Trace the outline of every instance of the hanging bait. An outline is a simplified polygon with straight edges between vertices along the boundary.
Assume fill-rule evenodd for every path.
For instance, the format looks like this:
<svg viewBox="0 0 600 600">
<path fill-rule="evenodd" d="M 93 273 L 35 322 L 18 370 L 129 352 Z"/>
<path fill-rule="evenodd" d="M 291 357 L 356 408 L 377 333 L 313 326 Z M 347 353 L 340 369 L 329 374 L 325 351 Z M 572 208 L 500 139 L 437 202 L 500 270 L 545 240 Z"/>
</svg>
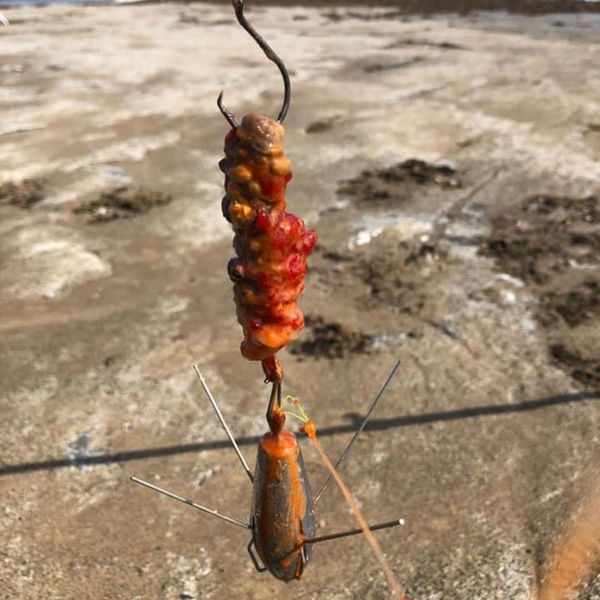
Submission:
<svg viewBox="0 0 600 600">
<path fill-rule="evenodd" d="M 238 320 L 245 335 L 240 348 L 245 359 L 261 361 L 267 380 L 273 383 L 266 415 L 269 430 L 258 443 L 255 471 L 251 472 L 205 381 L 196 364 L 194 369 L 212 406 L 253 486 L 249 523 L 227 516 L 133 476 L 134 481 L 222 520 L 252 531 L 248 551 L 257 571 L 268 571 L 277 578 L 287 582 L 301 577 L 313 554 L 313 544 L 403 524 L 400 519 L 341 532 L 316 537 L 315 506 L 331 482 L 331 475 L 325 482 L 317 495 L 313 497 L 296 435 L 285 428 L 286 414 L 281 405 L 282 367 L 274 355 L 304 326 L 304 318 L 296 302 L 303 289 L 307 257 L 314 249 L 318 237 L 315 231 L 306 227 L 300 218 L 286 211 L 285 190 L 291 178 L 290 162 L 283 150 L 283 121 L 287 113 L 291 96 L 289 77 L 283 63 L 244 17 L 242 0 L 232 0 L 238 22 L 257 42 L 268 58 L 277 64 L 284 80 L 284 99 L 277 121 L 254 113 L 247 114 L 238 125 L 232 113 L 222 105 L 222 91 L 216 104 L 231 127 L 225 139 L 225 158 L 219 163 L 225 177 L 226 194 L 223 200 L 223 213 L 235 232 L 233 245 L 238 257 L 229 261 L 228 272 L 233 283 Z M 332 474 L 344 460 L 398 368 L 397 362 L 367 413 L 365 419 L 332 469 Z"/>
<path fill-rule="evenodd" d="M 244 116 L 238 126 L 233 114 L 222 105 L 222 91 L 218 99 L 218 106 L 231 128 L 225 139 L 225 158 L 218 164 L 225 175 L 225 196 L 222 203 L 223 215 L 232 225 L 235 234 L 233 244 L 237 256 L 228 263 L 228 275 L 233 282 L 237 318 L 243 329 L 244 339 L 241 344 L 241 353 L 247 360 L 261 360 L 268 381 L 281 381 L 281 369 L 275 358 L 275 353 L 287 344 L 304 326 L 304 317 L 296 302 L 304 287 L 304 279 L 307 269 L 306 258 L 315 248 L 318 234 L 312 229 L 308 229 L 300 218 L 286 210 L 285 190 L 292 177 L 290 161 L 283 151 L 284 130 L 282 124 L 289 108 L 291 90 L 288 73 L 282 61 L 244 17 L 242 0 L 232 0 L 238 21 L 258 43 L 269 59 L 277 64 L 284 80 L 284 100 L 277 120 L 252 112 Z"/>
</svg>

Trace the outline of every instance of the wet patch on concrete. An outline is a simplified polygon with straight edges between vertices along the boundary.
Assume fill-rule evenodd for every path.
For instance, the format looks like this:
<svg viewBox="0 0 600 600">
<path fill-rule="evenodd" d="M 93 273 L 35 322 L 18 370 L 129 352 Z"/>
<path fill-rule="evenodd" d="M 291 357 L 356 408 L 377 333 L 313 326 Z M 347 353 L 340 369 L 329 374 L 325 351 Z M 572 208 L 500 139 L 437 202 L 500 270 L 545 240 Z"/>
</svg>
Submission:
<svg viewBox="0 0 600 600">
<path fill-rule="evenodd" d="M 321 13 L 322 16 L 332 22 L 338 22 L 350 19 L 354 19 L 362 21 L 385 20 L 392 19 L 403 16 L 403 12 L 398 10 L 389 10 L 381 12 L 375 12 L 371 11 L 365 12 L 360 12 L 351 10 L 347 10 L 344 12 L 337 10 Z"/>
<path fill-rule="evenodd" d="M 374 337 L 346 326 L 338 322 L 325 321 L 322 317 L 314 315 L 306 315 L 305 322 L 308 332 L 303 335 L 302 341 L 295 341 L 291 343 L 289 349 L 291 353 L 296 355 L 330 359 L 347 357 L 351 354 L 362 354 L 369 353 L 373 347 Z"/>
<path fill-rule="evenodd" d="M 0 184 L 0 205 L 5 204 L 16 206 L 23 209 L 29 209 L 35 204 L 39 202 L 44 198 L 43 189 L 43 181 L 36 179 L 25 179 L 19 183 L 7 182 Z"/>
<path fill-rule="evenodd" d="M 88 223 L 101 223 L 134 216 L 145 213 L 158 206 L 168 205 L 172 199 L 170 195 L 160 192 L 149 190 L 141 187 L 121 186 L 110 191 L 101 193 L 100 197 L 80 205 L 73 209 L 73 213 L 89 215 Z"/>
<path fill-rule="evenodd" d="M 600 390 L 600 360 L 598 357 L 592 358 L 587 358 L 583 356 L 576 350 L 570 350 L 561 344 L 555 344 L 550 347 L 550 354 L 555 363 L 562 368 L 568 371 L 573 379 L 579 382 L 585 387 Z"/>
<path fill-rule="evenodd" d="M 419 56 L 414 56 L 402 61 L 390 62 L 376 62 L 363 66 L 363 72 L 368 74 L 405 68 L 409 67 L 427 60 L 423 57 Z"/>
<path fill-rule="evenodd" d="M 388 304 L 395 307 L 399 311 L 407 313 L 418 313 L 423 307 L 425 303 L 425 295 L 421 276 L 414 277 L 425 264 L 437 262 L 446 255 L 429 243 L 413 240 L 401 242 L 384 250 L 380 248 L 374 251 L 367 247 L 358 260 L 356 266 L 356 273 L 369 290 L 369 304 Z"/>
<path fill-rule="evenodd" d="M 394 49 L 404 47 L 409 47 L 420 46 L 434 48 L 444 50 L 471 50 L 465 45 L 449 42 L 438 42 L 424 39 L 409 38 L 405 39 L 401 39 L 386 46 L 385 49 Z"/>
<path fill-rule="evenodd" d="M 552 321 L 552 316 L 556 315 L 562 319 L 565 323 L 572 327 L 577 326 L 593 318 L 595 314 L 600 313 L 600 284 L 597 280 L 591 279 L 586 279 L 568 291 L 551 291 L 545 294 L 542 300 L 542 307 L 549 321 Z"/>
<path fill-rule="evenodd" d="M 492 233 L 482 243 L 479 250 L 482 255 L 491 256 L 502 271 L 523 281 L 538 301 L 535 317 L 544 328 L 552 361 L 569 372 L 574 379 L 585 386 L 600 389 L 600 349 L 597 344 L 588 340 L 588 333 L 600 328 L 600 202 L 596 196 L 576 197 L 540 194 L 530 197 L 492 220 Z"/>
<path fill-rule="evenodd" d="M 480 254 L 493 257 L 502 270 L 531 284 L 543 285 L 550 282 L 558 273 L 575 269 L 585 272 L 587 267 L 600 265 L 600 204 L 597 197 L 574 198 L 548 195 L 537 195 L 526 199 L 514 210 L 508 211 L 494 219 L 492 235 L 481 245 Z"/>
<path fill-rule="evenodd" d="M 504 0 L 480 0 L 476 2 L 469 0 L 416 0 L 406 1 L 395 0 L 385 3 L 389 6 L 398 6 L 394 9 L 368 13 L 350 9 L 343 11 L 338 9 L 322 13 L 322 16 L 333 22 L 339 22 L 349 19 L 354 19 L 363 21 L 380 20 L 399 20 L 406 19 L 411 15 L 428 16 L 443 13 L 457 13 L 464 16 L 477 11 L 505 11 L 512 13 L 531 15 L 540 15 L 556 13 L 576 13 L 587 12 L 592 13 L 600 10 L 593 2 L 582 2 L 578 0 L 538 0 L 534 2 L 523 0 L 508 2 Z M 329 0 L 323 4 L 333 6 L 348 4 L 343 0 Z M 274 0 L 260 0 L 264 4 L 275 3 Z M 349 4 L 364 4 L 354 1 Z"/>
<path fill-rule="evenodd" d="M 328 118 L 315 120 L 310 123 L 306 126 L 305 131 L 307 134 L 311 134 L 322 133 L 330 130 L 333 128 L 335 121 L 339 119 L 339 116 L 335 116 Z"/>
<path fill-rule="evenodd" d="M 418 236 L 404 240 L 399 239 L 398 232 L 391 230 L 383 233 L 371 242 L 360 247 L 342 259 L 334 252 L 325 250 L 321 255 L 324 260 L 314 265 L 319 277 L 338 288 L 346 289 L 355 296 L 355 300 L 365 309 L 387 308 L 395 312 L 410 315 L 419 315 L 427 302 L 427 282 L 442 269 L 447 256 L 446 251 L 439 245 L 420 240 Z"/>
<path fill-rule="evenodd" d="M 449 165 L 441 164 L 436 165 L 417 159 L 409 159 L 387 168 L 363 171 L 359 176 L 342 182 L 338 190 L 339 194 L 351 197 L 358 203 L 367 204 L 398 203 L 414 192 L 416 187 L 421 186 L 435 185 L 444 190 L 459 188 L 463 185 L 462 179 L 455 168 Z"/>
</svg>

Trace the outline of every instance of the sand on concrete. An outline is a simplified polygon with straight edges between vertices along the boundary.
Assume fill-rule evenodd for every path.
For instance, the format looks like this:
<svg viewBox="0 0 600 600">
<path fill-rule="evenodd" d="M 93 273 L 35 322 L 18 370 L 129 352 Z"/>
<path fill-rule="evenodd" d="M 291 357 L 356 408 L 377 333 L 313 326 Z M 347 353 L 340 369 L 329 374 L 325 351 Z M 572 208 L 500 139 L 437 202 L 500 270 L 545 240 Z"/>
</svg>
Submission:
<svg viewBox="0 0 600 600">
<path fill-rule="evenodd" d="M 320 234 L 302 302 L 310 323 L 295 347 L 283 352 L 287 392 L 297 394 L 321 429 L 323 444 L 333 458 L 340 452 L 396 359 L 402 359 L 401 371 L 343 471 L 370 522 L 403 517 L 407 524 L 377 537 L 409 599 L 531 599 L 537 573 L 556 536 L 597 474 L 600 315 L 593 286 L 599 282 L 597 201 L 600 196 L 600 21 L 596 15 L 512 16 L 495 12 L 423 17 L 385 14 L 383 8 L 256 7 L 248 14 L 289 65 L 295 94 L 285 130 L 295 177 L 289 189 L 289 206 Z M 0 30 L 0 182 L 42 181 L 43 198 L 28 203 L 0 199 L 0 531 L 0 597 L 26 599 L 173 599 L 218 598 L 373 599 L 390 597 L 377 563 L 361 537 L 322 544 L 302 581 L 286 585 L 254 571 L 245 549 L 248 535 L 129 483 L 133 472 L 241 519 L 249 510 L 250 486 L 192 375 L 191 363 L 197 360 L 251 464 L 268 394 L 258 366 L 242 360 L 226 268 L 232 235 L 221 215 L 222 177 L 217 167 L 227 126 L 214 105 L 219 90 L 237 115 L 254 108 L 272 115 L 280 105 L 280 76 L 235 23 L 228 4 L 160 4 L 143 6 L 22 8 L 6 11 L 12 27 Z M 145 211 L 95 223 L 77 209 L 124 185 L 172 198 Z M 355 526 L 336 489 L 331 489 L 318 508 L 322 534 Z M 308 445 L 305 459 L 316 488 L 327 473 Z M 519 272 L 519 252 L 548 277 L 540 283 Z M 596 574 L 578 596 L 589 600 L 600 595 L 600 579 Z M 553 231 L 569 246 L 550 244 Z"/>
</svg>

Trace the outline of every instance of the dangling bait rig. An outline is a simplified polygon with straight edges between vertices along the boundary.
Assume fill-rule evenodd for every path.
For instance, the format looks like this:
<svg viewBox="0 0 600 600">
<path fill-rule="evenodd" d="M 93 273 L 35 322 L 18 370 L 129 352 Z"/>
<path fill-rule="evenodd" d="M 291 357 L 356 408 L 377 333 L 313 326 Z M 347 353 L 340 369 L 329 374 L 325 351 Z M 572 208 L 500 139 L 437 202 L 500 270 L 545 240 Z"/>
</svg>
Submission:
<svg viewBox="0 0 600 600">
<path fill-rule="evenodd" d="M 304 327 L 304 318 L 296 302 L 303 289 L 307 257 L 314 249 L 318 235 L 298 217 L 286 211 L 285 190 L 291 178 L 290 161 L 283 151 L 283 122 L 290 106 L 291 88 L 288 72 L 283 62 L 246 19 L 243 0 L 232 0 L 237 20 L 279 69 L 284 83 L 283 103 L 276 120 L 252 112 L 244 116 L 239 125 L 233 113 L 223 106 L 223 91 L 217 99 L 218 107 L 231 128 L 225 139 L 225 158 L 218 164 L 225 175 L 225 195 L 222 205 L 223 213 L 235 232 L 233 244 L 237 257 L 229 261 L 228 274 L 233 283 L 237 317 L 245 335 L 240 349 L 244 358 L 261 361 L 266 381 L 272 384 L 266 415 L 269 430 L 258 444 L 255 471 L 251 472 L 198 367 L 194 365 L 197 376 L 253 487 L 249 523 L 227 516 L 133 476 L 134 481 L 222 520 L 251 531 L 248 551 L 257 571 L 268 571 L 278 579 L 288 581 L 300 578 L 312 557 L 314 544 L 361 533 L 363 528 L 320 536 L 316 535 L 315 507 L 333 479 L 331 475 L 313 498 L 296 434 L 284 428 L 287 413 L 281 402 L 282 367 L 275 355 Z M 364 420 L 335 466 L 340 466 L 381 398 L 398 367 L 397 363 L 369 409 Z M 402 518 L 368 527 L 375 530 L 403 524 Z"/>
</svg>

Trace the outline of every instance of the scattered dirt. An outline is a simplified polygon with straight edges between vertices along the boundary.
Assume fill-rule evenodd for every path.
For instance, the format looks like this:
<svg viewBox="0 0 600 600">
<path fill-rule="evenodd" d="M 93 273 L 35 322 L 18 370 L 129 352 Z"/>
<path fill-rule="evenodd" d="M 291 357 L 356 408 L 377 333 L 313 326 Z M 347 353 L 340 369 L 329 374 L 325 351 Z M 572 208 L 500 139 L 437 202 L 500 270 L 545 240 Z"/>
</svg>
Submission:
<svg viewBox="0 0 600 600">
<path fill-rule="evenodd" d="M 510 210 L 492 220 L 493 234 L 480 246 L 480 252 L 495 259 L 501 270 L 523 280 L 531 291 L 539 300 L 536 317 L 545 330 L 551 356 L 562 367 L 568 370 L 573 378 L 587 386 L 600 388 L 600 358 L 588 356 L 596 350 L 589 348 L 584 336 L 572 336 L 568 332 L 579 327 L 588 328 L 600 326 L 600 203 L 596 196 L 573 198 L 565 196 L 537 195 L 527 199 L 511 211 Z"/>
<path fill-rule="evenodd" d="M 410 38 L 408 39 L 402 39 L 385 46 L 385 49 L 391 49 L 409 46 L 418 46 L 442 49 L 445 50 L 471 50 L 466 46 L 450 42 L 435 42 L 427 40 Z"/>
<path fill-rule="evenodd" d="M 563 344 L 555 344 L 550 347 L 550 353 L 553 358 L 560 367 L 570 371 L 571 376 L 576 380 L 580 382 L 586 387 L 600 389 L 600 360 L 597 358 L 583 358 L 578 352 L 569 350 Z"/>
<path fill-rule="evenodd" d="M 7 182 L 0 184 L 0 204 L 8 204 L 16 206 L 23 209 L 28 209 L 43 199 L 43 181 L 35 179 L 24 179 L 21 183 Z"/>
<path fill-rule="evenodd" d="M 355 19 L 364 21 L 377 20 L 385 20 L 397 18 L 403 16 L 403 12 L 399 10 L 394 10 L 374 14 L 352 11 L 341 12 L 337 11 L 322 13 L 322 16 L 334 22 L 341 21 L 347 19 Z"/>
<path fill-rule="evenodd" d="M 600 228 L 596 226 L 600 221 L 600 206 L 596 197 L 592 196 L 579 199 L 559 196 L 537 195 L 527 199 L 514 211 L 505 213 L 492 221 L 493 232 L 489 239 L 484 242 L 480 250 L 482 254 L 494 257 L 503 270 L 527 282 L 542 285 L 550 282 L 557 273 L 576 267 L 596 265 L 600 264 Z"/>
<path fill-rule="evenodd" d="M 529 0 L 388 0 L 384 2 L 372 0 L 320 0 L 319 7 L 340 6 L 337 10 L 321 14 L 332 21 L 341 21 L 345 19 L 370 20 L 389 20 L 415 14 L 424 16 L 440 13 L 457 13 L 465 15 L 478 11 L 500 11 L 523 14 L 575 13 L 600 12 L 600 7 L 597 3 L 578 0 L 537 0 L 533 2 Z M 396 9 L 372 14 L 350 10 L 341 11 L 344 7 L 353 6 L 382 8 L 382 4 L 386 7 L 396 6 Z M 272 5 L 283 4 L 281 0 L 255 0 L 254 5 Z M 314 5 L 306 0 L 295 0 L 287 5 Z"/>
<path fill-rule="evenodd" d="M 332 129 L 334 123 L 336 119 L 336 117 L 326 119 L 318 120 L 312 122 L 304 129 L 307 134 L 321 133 L 328 130 Z"/>
<path fill-rule="evenodd" d="M 462 187 L 462 181 L 456 170 L 448 165 L 436 165 L 417 159 L 408 159 L 389 168 L 363 171 L 358 177 L 343 181 L 337 193 L 354 197 L 358 203 L 370 203 L 387 202 L 391 200 L 402 201 L 408 194 L 413 192 L 415 186 L 436 185 L 443 189 L 453 189 Z"/>
<path fill-rule="evenodd" d="M 444 268 L 446 263 L 446 253 L 435 245 L 414 239 L 398 241 L 393 232 L 384 232 L 368 244 L 342 256 L 336 252 L 321 248 L 311 266 L 311 271 L 327 286 L 334 285 L 338 293 L 343 294 L 362 310 L 372 311 L 381 309 L 395 313 L 395 323 L 399 331 L 409 331 L 413 329 L 416 321 L 425 322 L 430 316 L 430 308 L 436 301 L 437 296 L 429 286 Z"/>
<path fill-rule="evenodd" d="M 401 312 L 412 314 L 418 314 L 424 306 L 426 298 L 420 276 L 414 277 L 415 271 L 418 272 L 424 261 L 434 261 L 440 258 L 435 246 L 410 240 L 401 242 L 394 246 L 380 248 L 378 252 L 361 252 L 355 268 L 359 277 L 368 287 L 370 291 L 369 304 L 389 304 Z"/>
<path fill-rule="evenodd" d="M 431 318 L 439 295 L 431 287 L 431 283 L 446 266 L 447 253 L 443 246 L 416 235 L 408 237 L 398 229 L 390 227 L 370 239 L 369 243 L 356 245 L 351 251 L 340 252 L 337 246 L 319 246 L 311 265 L 311 272 L 315 273 L 324 287 L 335 286 L 337 297 L 341 294 L 362 311 L 384 310 L 394 314 L 394 323 L 385 325 L 392 328 L 394 334 L 407 333 Z M 463 182 L 455 169 L 445 165 L 433 165 L 417 159 L 410 159 L 387 168 L 365 170 L 356 177 L 340 182 L 338 194 L 352 197 L 357 207 L 376 215 L 400 204 L 410 212 L 413 203 L 419 212 L 422 205 L 443 207 L 447 203 L 446 192 L 461 187 Z"/>
<path fill-rule="evenodd" d="M 181 11 L 178 16 L 178 23 L 192 25 L 196 25 L 200 24 L 200 19 L 194 15 L 186 13 Z"/>
<path fill-rule="evenodd" d="M 573 327 L 578 325 L 595 316 L 595 314 L 600 313 L 600 285 L 597 280 L 587 279 L 580 284 L 567 292 L 549 292 L 542 298 L 542 305 L 545 313 L 552 312 L 560 316 L 569 326 Z"/>
<path fill-rule="evenodd" d="M 397 69 L 409 67 L 422 62 L 425 61 L 425 58 L 420 56 L 415 56 L 405 60 L 391 63 L 380 63 L 380 62 L 367 65 L 363 68 L 363 72 L 368 73 L 372 73 Z"/>
<path fill-rule="evenodd" d="M 317 358 L 323 357 L 330 359 L 346 357 L 351 354 L 363 354 L 371 351 L 373 344 L 373 336 L 349 328 L 337 322 L 326 322 L 321 316 L 307 315 L 305 319 L 306 326 L 310 331 L 310 337 L 304 335 L 304 341 L 295 341 L 290 345 L 289 349 L 292 354 L 310 356 Z"/>
<path fill-rule="evenodd" d="M 170 195 L 161 192 L 157 192 L 138 187 L 122 186 L 107 192 L 102 192 L 100 197 L 76 207 L 73 212 L 77 214 L 86 214 L 90 215 L 88 223 L 100 223 L 122 218 L 126 218 L 145 213 L 155 207 L 169 204 L 172 199 Z"/>
<path fill-rule="evenodd" d="M 215 20 L 203 19 L 204 15 L 198 12 L 201 16 L 181 10 L 179 13 L 177 19 L 177 23 L 181 25 L 188 25 L 192 26 L 199 25 L 210 27 L 222 25 L 229 25 L 234 22 L 233 18 L 229 19 L 228 18 Z"/>
</svg>

